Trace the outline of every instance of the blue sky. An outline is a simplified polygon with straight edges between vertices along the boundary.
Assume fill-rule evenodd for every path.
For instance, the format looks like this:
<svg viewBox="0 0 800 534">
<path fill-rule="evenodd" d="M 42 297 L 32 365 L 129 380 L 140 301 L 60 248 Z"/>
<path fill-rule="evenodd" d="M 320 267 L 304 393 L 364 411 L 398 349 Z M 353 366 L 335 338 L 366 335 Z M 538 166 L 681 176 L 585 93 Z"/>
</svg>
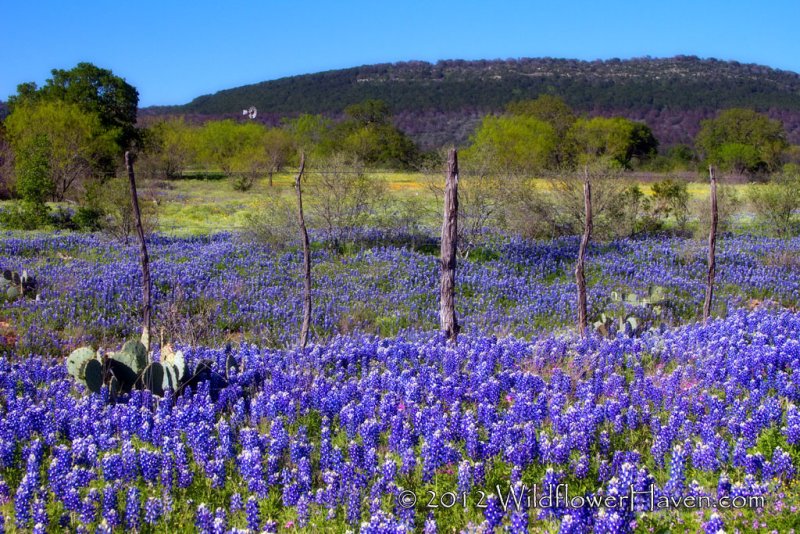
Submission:
<svg viewBox="0 0 800 534">
<path fill-rule="evenodd" d="M 0 100 L 15 92 L 17 83 L 28 81 L 44 82 L 52 68 L 70 68 L 80 61 L 90 61 L 127 79 L 139 90 L 141 106 L 184 103 L 197 96 L 240 85 L 292 75 L 379 62 L 450 59 L 484 59 L 546 56 L 585 59 L 599 59 L 686 54 L 757 63 L 800 73 L 800 36 L 796 30 L 800 14 L 800 1 L 684 0 L 654 2 L 602 1 L 412 1 L 294 2 L 289 0 L 176 2 L 170 0 L 129 2 L 4 0 L 0 5 Z"/>
</svg>

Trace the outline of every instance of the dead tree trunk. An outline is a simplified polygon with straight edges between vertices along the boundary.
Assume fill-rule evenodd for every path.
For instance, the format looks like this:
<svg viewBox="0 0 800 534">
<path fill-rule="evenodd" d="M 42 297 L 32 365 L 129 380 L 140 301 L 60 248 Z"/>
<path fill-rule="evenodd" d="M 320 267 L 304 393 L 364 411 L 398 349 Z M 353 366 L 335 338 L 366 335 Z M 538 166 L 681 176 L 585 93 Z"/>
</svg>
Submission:
<svg viewBox="0 0 800 534">
<path fill-rule="evenodd" d="M 712 303 L 715 277 L 715 255 L 718 220 L 717 189 L 717 183 L 713 166 L 709 166 L 710 184 L 710 194 L 711 224 L 708 241 L 708 266 L 706 290 L 703 311 L 703 323 L 706 324 L 710 316 Z"/>
<path fill-rule="evenodd" d="M 133 164 L 133 156 L 129 151 L 125 151 L 125 162 L 129 179 L 132 205 L 137 233 L 140 243 L 140 257 L 142 272 L 142 282 L 143 318 L 141 342 L 149 351 L 150 345 L 151 319 L 151 283 L 149 267 L 149 260 L 141 218 L 141 214 L 139 206 Z"/>
<path fill-rule="evenodd" d="M 578 328 L 581 336 L 585 336 L 588 323 L 587 312 L 586 279 L 585 281 L 585 258 L 593 227 L 592 216 L 591 191 L 591 186 L 589 178 L 588 168 L 584 168 L 584 193 L 585 215 L 584 230 L 580 244 L 577 262 L 575 272 L 578 294 Z"/>
<path fill-rule="evenodd" d="M 305 223 L 302 200 L 301 181 L 304 172 L 305 158 L 304 153 L 301 153 L 300 166 L 298 173 L 295 178 L 295 186 L 298 210 L 297 215 L 304 256 L 303 261 L 304 284 L 303 301 L 303 320 L 299 338 L 299 348 L 304 349 L 307 345 L 311 316 L 311 270 L 310 247 L 308 234 Z"/>
<path fill-rule="evenodd" d="M 444 196 L 444 213 L 441 237 L 441 278 L 440 317 L 441 329 L 450 341 L 456 342 L 460 328 L 457 321 L 454 304 L 455 278 L 457 245 L 458 195 L 458 169 L 457 152 L 455 148 L 449 151 L 447 172 Z"/>
</svg>

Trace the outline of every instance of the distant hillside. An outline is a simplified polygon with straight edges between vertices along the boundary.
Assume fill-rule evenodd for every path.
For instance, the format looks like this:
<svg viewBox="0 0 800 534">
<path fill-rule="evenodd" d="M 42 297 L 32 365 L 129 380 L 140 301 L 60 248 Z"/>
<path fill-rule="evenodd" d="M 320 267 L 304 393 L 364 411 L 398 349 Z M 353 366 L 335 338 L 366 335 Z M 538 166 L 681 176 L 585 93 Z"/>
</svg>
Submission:
<svg viewBox="0 0 800 534">
<path fill-rule="evenodd" d="M 144 114 L 177 113 L 224 116 L 234 115 L 252 104 L 271 118 L 307 112 L 337 115 L 348 105 L 370 98 L 382 99 L 391 105 L 398 125 L 427 147 L 465 140 L 482 114 L 500 110 L 510 101 L 535 97 L 543 93 L 558 94 L 577 110 L 591 114 L 619 114 L 648 122 L 664 145 L 690 141 L 697 129 L 700 120 L 713 115 L 717 110 L 737 106 L 756 108 L 784 121 L 792 142 L 800 144 L 800 75 L 763 66 L 685 56 L 672 58 L 590 61 L 545 58 L 508 60 L 416 62 L 372 65 L 284 78 L 226 90 L 202 96 L 183 106 L 149 108 Z"/>
</svg>

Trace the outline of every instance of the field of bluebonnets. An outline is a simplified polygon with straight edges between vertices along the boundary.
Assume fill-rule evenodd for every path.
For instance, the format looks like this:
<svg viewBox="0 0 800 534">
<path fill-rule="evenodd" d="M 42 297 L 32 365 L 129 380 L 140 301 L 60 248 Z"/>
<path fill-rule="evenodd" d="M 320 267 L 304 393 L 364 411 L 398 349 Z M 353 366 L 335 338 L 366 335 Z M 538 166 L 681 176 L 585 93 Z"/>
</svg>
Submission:
<svg viewBox="0 0 800 534">
<path fill-rule="evenodd" d="M 727 235 L 720 243 L 715 318 L 704 327 L 698 320 L 706 267 L 704 243 L 687 239 L 630 239 L 592 245 L 588 267 L 590 319 L 612 306 L 612 291 L 645 293 L 654 285 L 664 287 L 667 300 L 657 316 L 649 309 L 628 310 L 653 328 L 579 338 L 574 329 L 576 239 L 535 242 L 499 238 L 458 264 L 457 308 L 463 327 L 458 345 L 448 345 L 437 332 L 438 262 L 423 246 L 409 247 L 398 239 L 367 239 L 368 246 L 342 254 L 321 246 L 314 252 L 312 344 L 303 352 L 291 349 L 300 323 L 300 251 L 278 251 L 242 242 L 235 236 L 151 239 L 156 336 L 174 339 L 191 364 L 207 357 L 222 374 L 229 355 L 238 365 L 224 384 L 210 380 L 176 398 L 137 390 L 111 403 L 107 390 L 92 395 L 68 376 L 63 357 L 83 343 L 112 349 L 138 335 L 140 290 L 137 248 L 89 235 L 43 234 L 38 237 L 7 235 L 0 239 L 0 266 L 36 274 L 40 299 L 19 299 L 2 304 L 0 379 L 0 514 L 5 532 L 171 532 L 354 531 L 367 532 L 710 532 L 791 531 L 798 522 L 797 470 L 800 466 L 800 335 L 800 241 Z"/>
</svg>

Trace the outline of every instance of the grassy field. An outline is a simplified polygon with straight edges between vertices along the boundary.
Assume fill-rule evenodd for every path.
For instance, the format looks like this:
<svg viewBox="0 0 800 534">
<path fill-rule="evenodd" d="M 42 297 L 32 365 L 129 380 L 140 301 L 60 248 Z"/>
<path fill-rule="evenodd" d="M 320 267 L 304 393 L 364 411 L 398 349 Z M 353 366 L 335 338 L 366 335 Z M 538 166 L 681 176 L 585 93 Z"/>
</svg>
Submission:
<svg viewBox="0 0 800 534">
<path fill-rule="evenodd" d="M 174 235 L 189 235 L 240 229 L 243 225 L 246 214 L 260 208 L 262 196 L 271 193 L 267 177 L 257 181 L 251 190 L 246 192 L 234 191 L 230 179 L 186 179 L 154 184 L 161 187 L 150 187 L 143 191 L 158 199 L 159 224 L 163 233 Z M 436 200 L 428 185 L 428 178 L 421 173 L 379 173 L 375 176 L 386 180 L 389 193 L 398 198 L 416 197 L 425 205 L 435 209 Z M 708 196 L 708 185 L 691 181 L 688 187 L 691 200 L 705 200 Z M 280 173 L 273 177 L 273 187 L 284 190 L 293 187 L 294 173 Z M 745 184 L 732 185 L 741 199 L 749 186 Z M 650 183 L 642 182 L 640 186 L 645 195 L 653 195 Z M 537 181 L 539 187 L 549 188 L 548 180 L 542 179 Z"/>
<path fill-rule="evenodd" d="M 140 182 L 140 196 L 156 203 L 160 232 L 169 235 L 195 235 L 240 230 L 245 224 L 246 215 L 260 209 L 265 196 L 276 191 L 290 194 L 294 183 L 294 174 L 289 172 L 274 174 L 272 189 L 266 177 L 256 181 L 251 190 L 245 192 L 237 191 L 233 188 L 231 179 L 219 177 L 207 178 L 187 178 L 171 181 Z M 421 173 L 379 172 L 373 176 L 385 180 L 390 197 L 401 199 L 417 199 L 432 212 L 438 212 L 438 202 L 429 186 L 429 178 Z M 697 182 L 689 182 L 688 187 L 691 201 L 704 200 L 708 198 L 708 185 Z M 651 180 L 639 182 L 642 192 L 648 196 L 652 195 Z M 749 184 L 736 184 L 731 186 L 736 190 L 739 198 L 743 198 Z M 546 190 L 551 184 L 545 179 L 538 179 L 535 185 Z M 0 208 L 11 203 L 3 200 Z M 57 204 L 51 202 L 50 207 L 56 208 Z"/>
</svg>

